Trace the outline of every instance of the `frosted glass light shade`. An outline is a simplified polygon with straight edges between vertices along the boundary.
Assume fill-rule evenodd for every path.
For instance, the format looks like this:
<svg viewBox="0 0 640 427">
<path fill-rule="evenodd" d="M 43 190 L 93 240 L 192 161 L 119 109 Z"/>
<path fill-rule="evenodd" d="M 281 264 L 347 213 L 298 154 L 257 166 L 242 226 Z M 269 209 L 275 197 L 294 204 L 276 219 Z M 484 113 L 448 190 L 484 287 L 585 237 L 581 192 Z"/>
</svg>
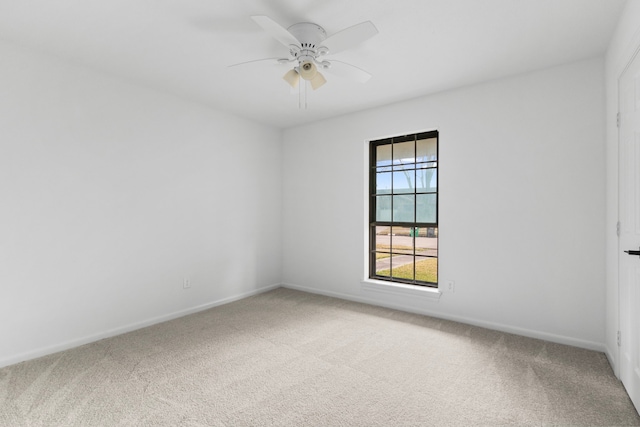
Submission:
<svg viewBox="0 0 640 427">
<path fill-rule="evenodd" d="M 291 87 L 295 88 L 297 87 L 299 82 L 300 76 L 296 71 L 295 69 L 292 69 L 286 73 L 283 77 L 283 78 Z"/>
<path fill-rule="evenodd" d="M 306 80 L 310 81 L 314 79 L 318 73 L 317 68 L 313 62 L 306 61 L 301 64 L 299 68 L 299 72 L 301 77 Z"/>
<path fill-rule="evenodd" d="M 313 90 L 314 90 L 320 87 L 326 83 L 326 80 L 323 75 L 319 72 L 317 72 L 314 78 L 310 80 L 311 85 Z"/>
</svg>

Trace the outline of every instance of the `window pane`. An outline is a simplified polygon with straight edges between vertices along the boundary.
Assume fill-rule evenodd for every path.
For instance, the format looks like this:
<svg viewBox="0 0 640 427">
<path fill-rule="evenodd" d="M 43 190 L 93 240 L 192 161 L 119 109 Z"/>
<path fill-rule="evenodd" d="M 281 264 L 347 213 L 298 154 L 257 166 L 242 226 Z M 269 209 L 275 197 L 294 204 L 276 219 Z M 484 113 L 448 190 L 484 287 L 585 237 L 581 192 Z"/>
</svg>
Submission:
<svg viewBox="0 0 640 427">
<path fill-rule="evenodd" d="M 391 164 L 391 154 L 392 150 L 391 148 L 391 144 L 387 144 L 383 145 L 378 145 L 376 148 L 376 167 L 385 166 Z"/>
<path fill-rule="evenodd" d="M 397 278 L 409 280 L 414 280 L 414 257 L 410 255 L 402 255 L 400 256 L 394 256 L 392 260 L 392 277 Z"/>
<path fill-rule="evenodd" d="M 393 214 L 392 221 L 397 222 L 414 222 L 414 200 L 415 196 L 413 195 L 403 195 L 393 196 Z"/>
<path fill-rule="evenodd" d="M 376 199 L 376 221 L 383 221 L 387 222 L 391 221 L 392 217 L 391 206 L 392 200 L 392 196 L 377 196 Z"/>
<path fill-rule="evenodd" d="M 437 258 L 421 257 L 417 256 L 415 265 L 416 269 L 416 275 L 415 279 L 419 281 L 429 282 L 433 283 L 437 283 Z"/>
<path fill-rule="evenodd" d="M 435 192 L 437 188 L 437 169 L 420 169 L 416 171 L 416 192 Z"/>
<path fill-rule="evenodd" d="M 416 196 L 417 200 L 417 215 L 416 222 L 436 223 L 437 220 L 436 211 L 436 194 L 419 194 Z M 395 208 L 394 213 L 395 215 Z"/>
<path fill-rule="evenodd" d="M 393 165 L 399 165 L 409 163 L 415 163 L 415 145 L 414 141 L 410 141 L 406 142 L 393 144 Z"/>
<path fill-rule="evenodd" d="M 416 234 L 415 245 L 416 255 L 431 256 L 437 257 L 438 249 L 437 228 L 433 227 L 422 227 L 420 228 L 416 227 L 418 230 Z"/>
<path fill-rule="evenodd" d="M 390 194 L 392 187 L 392 173 L 376 173 L 376 194 Z"/>
<path fill-rule="evenodd" d="M 396 253 L 407 254 L 414 254 L 414 250 L 413 227 L 392 227 L 392 236 L 391 240 L 392 244 L 392 252 Z"/>
<path fill-rule="evenodd" d="M 399 172 L 393 172 L 393 193 L 397 194 L 400 193 L 414 193 L 415 183 L 415 170 L 407 170 Z"/>
<path fill-rule="evenodd" d="M 375 226 L 375 252 L 376 274 L 383 276 L 390 276 L 390 271 L 391 254 L 389 253 L 391 249 L 391 227 L 381 226 Z"/>
<path fill-rule="evenodd" d="M 391 277 L 391 271 L 390 267 L 391 257 L 389 256 L 382 257 L 382 255 L 380 259 L 376 257 L 376 275 L 387 277 Z"/>
<path fill-rule="evenodd" d="M 417 141 L 417 162 L 433 161 L 437 160 L 437 138 L 431 138 L 429 139 L 421 140 Z"/>
<path fill-rule="evenodd" d="M 375 250 L 378 251 L 382 251 L 391 252 L 391 227 L 383 226 L 375 226 L 375 243 L 376 241 Z"/>
</svg>

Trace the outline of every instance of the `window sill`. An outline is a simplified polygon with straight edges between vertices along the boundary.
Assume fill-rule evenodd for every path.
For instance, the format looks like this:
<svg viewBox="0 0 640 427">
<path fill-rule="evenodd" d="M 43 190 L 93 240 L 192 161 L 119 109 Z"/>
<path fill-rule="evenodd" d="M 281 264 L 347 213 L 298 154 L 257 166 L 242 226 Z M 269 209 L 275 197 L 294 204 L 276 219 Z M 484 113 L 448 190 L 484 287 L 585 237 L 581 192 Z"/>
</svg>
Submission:
<svg viewBox="0 0 640 427">
<path fill-rule="evenodd" d="M 381 293 L 389 295 L 405 296 L 409 296 L 413 298 L 418 298 L 427 301 L 438 302 L 442 293 L 440 290 L 432 288 L 422 287 L 370 279 L 365 279 L 360 282 L 364 291 Z"/>
</svg>

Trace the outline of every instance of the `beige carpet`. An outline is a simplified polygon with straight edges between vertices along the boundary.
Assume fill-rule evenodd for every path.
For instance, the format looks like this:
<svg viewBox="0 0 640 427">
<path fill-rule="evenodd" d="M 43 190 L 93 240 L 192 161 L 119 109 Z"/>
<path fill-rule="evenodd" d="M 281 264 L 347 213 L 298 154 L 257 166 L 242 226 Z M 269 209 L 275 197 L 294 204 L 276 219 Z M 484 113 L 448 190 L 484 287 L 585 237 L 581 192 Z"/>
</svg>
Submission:
<svg viewBox="0 0 640 427">
<path fill-rule="evenodd" d="M 403 312 L 344 301 L 285 289 L 279 289 L 200 313 L 35 360 L 0 369 L 0 426 L 21 426 L 397 426 L 552 425 L 593 426 L 640 425 L 640 419 L 603 354 Z"/>
</svg>

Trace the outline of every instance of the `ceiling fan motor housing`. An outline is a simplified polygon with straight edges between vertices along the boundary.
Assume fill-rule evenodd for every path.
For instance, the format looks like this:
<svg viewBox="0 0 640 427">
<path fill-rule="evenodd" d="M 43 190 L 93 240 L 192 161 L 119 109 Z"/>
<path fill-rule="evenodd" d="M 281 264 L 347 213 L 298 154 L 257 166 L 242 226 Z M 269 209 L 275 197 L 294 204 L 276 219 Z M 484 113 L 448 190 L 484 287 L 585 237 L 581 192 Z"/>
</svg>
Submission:
<svg viewBox="0 0 640 427">
<path fill-rule="evenodd" d="M 313 80 L 317 74 L 317 69 L 316 64 L 320 65 L 324 68 L 328 68 L 328 61 L 318 62 L 317 57 L 328 53 L 330 49 L 320 44 L 327 38 L 326 31 L 320 26 L 316 24 L 307 22 L 293 24 L 286 30 L 291 34 L 299 41 L 300 46 L 290 46 L 290 51 L 293 57 L 297 59 L 299 65 L 296 70 L 304 80 Z"/>
<path fill-rule="evenodd" d="M 320 26 L 313 23 L 304 22 L 292 25 L 287 30 L 300 42 L 303 49 L 307 47 L 314 49 L 321 46 L 321 44 L 327 37 L 325 30 Z"/>
</svg>

